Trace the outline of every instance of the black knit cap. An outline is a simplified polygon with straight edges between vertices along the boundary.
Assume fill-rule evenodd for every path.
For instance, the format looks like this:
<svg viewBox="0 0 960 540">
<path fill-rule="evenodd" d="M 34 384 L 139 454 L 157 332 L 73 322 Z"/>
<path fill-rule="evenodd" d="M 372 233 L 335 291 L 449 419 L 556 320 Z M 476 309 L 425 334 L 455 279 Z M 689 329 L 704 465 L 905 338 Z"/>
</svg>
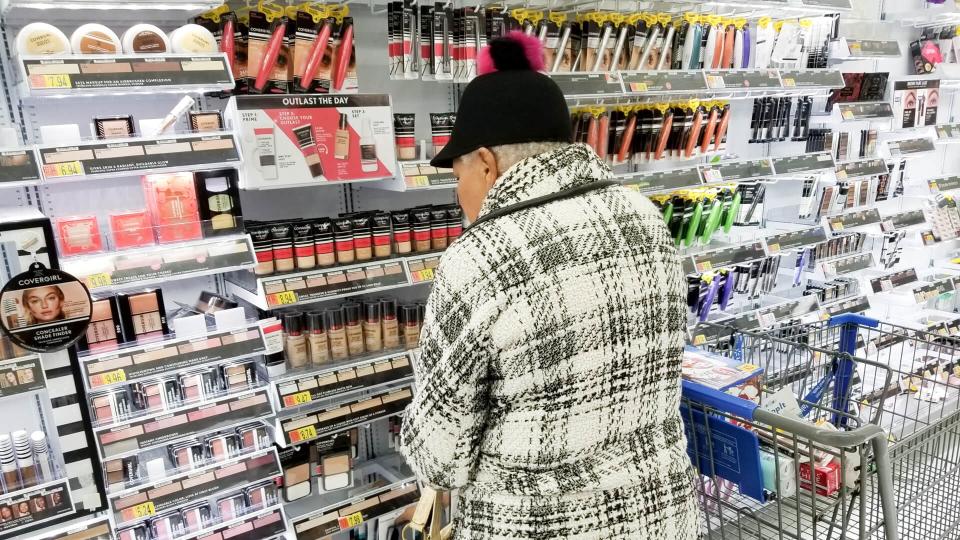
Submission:
<svg viewBox="0 0 960 540">
<path fill-rule="evenodd" d="M 495 39 L 482 51 L 478 60 L 478 70 L 481 74 L 468 84 L 463 93 L 450 140 L 431 161 L 431 166 L 451 168 L 453 160 L 482 147 L 533 142 L 572 142 L 572 131 L 569 110 L 561 90 L 550 77 L 538 71 L 543 68 L 542 50 L 537 39 L 518 31 L 504 37 Z"/>
</svg>

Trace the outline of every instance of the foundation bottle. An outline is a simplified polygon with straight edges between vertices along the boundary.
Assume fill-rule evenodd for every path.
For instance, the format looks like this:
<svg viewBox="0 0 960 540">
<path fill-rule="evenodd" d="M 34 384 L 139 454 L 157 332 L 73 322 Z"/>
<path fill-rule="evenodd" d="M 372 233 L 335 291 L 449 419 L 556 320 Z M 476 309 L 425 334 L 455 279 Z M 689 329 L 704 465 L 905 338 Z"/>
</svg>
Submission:
<svg viewBox="0 0 960 540">
<path fill-rule="evenodd" d="M 33 458 L 33 453 L 31 444 L 26 431 L 20 430 L 12 433 L 13 441 L 16 453 L 16 463 L 19 470 L 22 483 L 22 488 L 28 488 L 38 484 L 37 468 Z"/>
<path fill-rule="evenodd" d="M 352 220 L 355 256 L 357 261 L 367 261 L 373 259 L 373 241 L 371 224 L 372 220 L 370 215 L 356 215 Z"/>
<path fill-rule="evenodd" d="M 419 307 L 416 305 L 406 305 L 401 308 L 403 327 L 403 334 L 404 346 L 408 349 L 413 349 L 419 347 L 420 327 L 420 318 Z"/>
<path fill-rule="evenodd" d="M 322 312 L 311 312 L 306 314 L 307 330 L 308 333 L 307 338 L 310 361 L 315 366 L 326 364 L 329 359 L 329 351 L 327 335 L 324 323 Z"/>
<path fill-rule="evenodd" d="M 335 133 L 335 138 L 334 155 L 336 159 L 345 160 L 349 157 L 350 141 L 350 133 L 347 114 L 341 113 L 338 124 L 338 128 Z"/>
<path fill-rule="evenodd" d="M 337 262 L 341 264 L 348 264 L 355 261 L 355 250 L 352 220 L 349 218 L 339 218 L 333 221 L 333 228 L 334 242 Z"/>
<path fill-rule="evenodd" d="M 342 309 L 331 309 L 324 312 L 324 318 L 327 335 L 330 347 L 330 357 L 333 359 L 343 359 L 348 357 L 348 349 L 346 337 L 346 331 L 344 327 L 344 319 Z"/>
<path fill-rule="evenodd" d="M 377 213 L 372 216 L 373 232 L 373 243 L 374 257 L 379 258 L 389 257 L 392 253 L 391 215 L 386 212 Z"/>
<path fill-rule="evenodd" d="M 385 349 L 395 349 L 400 347 L 399 328 L 397 317 L 397 303 L 395 299 L 388 298 L 380 299 L 381 309 L 382 341 Z"/>
<path fill-rule="evenodd" d="M 401 254 L 406 254 L 412 252 L 412 231 L 410 217 L 410 212 L 407 211 L 391 212 L 394 247 L 395 252 Z"/>
<path fill-rule="evenodd" d="M 3 485 L 4 493 L 8 493 L 14 491 L 19 490 L 21 486 L 11 437 L 7 434 L 0 434 L 0 472 L 3 478 Z"/>
<path fill-rule="evenodd" d="M 314 230 L 312 222 L 296 222 L 292 226 L 293 240 L 295 261 L 297 269 L 302 270 L 313 269 L 317 265 L 315 251 Z"/>
<path fill-rule="evenodd" d="M 42 481 L 53 481 L 56 477 L 51 464 L 46 437 L 44 433 L 40 431 L 34 431 L 31 435 L 31 444 L 33 448 L 37 468 Z"/>
<path fill-rule="evenodd" d="M 362 324 L 362 328 L 365 347 L 368 352 L 376 352 L 383 349 L 383 339 L 381 321 L 381 303 L 376 302 L 363 302 L 363 308 L 364 318 Z"/>
<path fill-rule="evenodd" d="M 306 337 L 302 334 L 302 319 L 300 313 L 289 313 L 284 315 L 283 321 L 284 337 L 284 353 L 288 366 L 292 369 L 300 368 L 306 365 L 308 358 Z"/>
<path fill-rule="evenodd" d="M 333 222 L 329 219 L 323 218 L 313 221 L 314 238 L 314 242 L 317 264 L 322 267 L 332 266 L 336 263 L 336 259 L 334 247 Z"/>
<path fill-rule="evenodd" d="M 345 323 L 347 343 L 350 356 L 362 355 L 364 352 L 364 344 L 362 327 L 361 322 L 361 306 L 357 303 L 345 303 L 343 307 L 345 319 Z"/>
<path fill-rule="evenodd" d="M 431 251 L 431 238 L 432 234 L 431 221 L 431 211 L 428 209 L 416 209 L 411 212 L 411 217 L 413 232 L 413 243 L 414 251 L 419 252 Z"/>
</svg>

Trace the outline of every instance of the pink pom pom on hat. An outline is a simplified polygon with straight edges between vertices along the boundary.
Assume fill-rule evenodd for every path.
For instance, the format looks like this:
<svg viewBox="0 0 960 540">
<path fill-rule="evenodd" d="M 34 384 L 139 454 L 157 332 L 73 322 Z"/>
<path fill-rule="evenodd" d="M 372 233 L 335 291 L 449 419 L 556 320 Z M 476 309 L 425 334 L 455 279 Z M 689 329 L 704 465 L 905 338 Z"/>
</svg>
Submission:
<svg viewBox="0 0 960 540">
<path fill-rule="evenodd" d="M 526 34 L 520 31 L 513 31 L 502 37 L 493 40 L 480 51 L 477 60 L 477 75 L 483 75 L 500 71 L 520 70 L 545 71 L 545 59 L 542 45 L 538 38 Z"/>
</svg>

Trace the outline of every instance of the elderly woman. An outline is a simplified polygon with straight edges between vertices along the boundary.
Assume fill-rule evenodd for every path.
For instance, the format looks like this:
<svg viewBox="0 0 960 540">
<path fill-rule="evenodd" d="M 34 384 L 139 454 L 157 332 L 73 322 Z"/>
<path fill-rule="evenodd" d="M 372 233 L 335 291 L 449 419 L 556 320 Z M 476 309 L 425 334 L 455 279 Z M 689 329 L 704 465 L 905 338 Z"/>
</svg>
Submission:
<svg viewBox="0 0 960 540">
<path fill-rule="evenodd" d="M 493 42 L 478 63 L 483 73 L 465 89 L 450 143 L 434 158 L 433 165 L 455 169 L 461 206 L 472 224 L 443 256 L 428 303 L 416 370 L 417 396 L 406 412 L 401 449 L 421 481 L 435 488 L 460 490 L 455 539 L 654 539 L 691 540 L 699 536 L 699 519 L 679 408 L 681 359 L 685 325 L 685 287 L 680 262 L 661 217 L 648 200 L 611 182 L 611 172 L 586 145 L 572 145 L 569 112 L 560 89 L 543 73 L 538 42 L 514 35 Z"/>
</svg>

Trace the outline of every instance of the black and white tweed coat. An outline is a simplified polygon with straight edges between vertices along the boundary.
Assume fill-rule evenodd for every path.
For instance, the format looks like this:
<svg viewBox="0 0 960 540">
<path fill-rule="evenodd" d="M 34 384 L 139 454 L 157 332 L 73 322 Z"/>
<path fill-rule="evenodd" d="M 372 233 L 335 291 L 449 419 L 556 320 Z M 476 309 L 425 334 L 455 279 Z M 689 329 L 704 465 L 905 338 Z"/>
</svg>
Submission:
<svg viewBox="0 0 960 540">
<path fill-rule="evenodd" d="M 645 197 L 617 186 L 522 211 L 481 224 L 450 246 L 438 267 L 421 336 L 421 357 L 416 366 L 417 395 L 407 410 L 402 431 L 402 452 L 422 482 L 444 489 L 460 488 L 456 539 L 656 539 L 689 540 L 699 536 L 699 520 L 679 408 L 681 359 L 685 324 L 685 287 L 679 259 L 660 214 Z M 480 215 L 519 202 L 611 176 L 610 171 L 587 146 L 575 145 L 522 160 L 500 177 L 484 202 Z"/>
</svg>

